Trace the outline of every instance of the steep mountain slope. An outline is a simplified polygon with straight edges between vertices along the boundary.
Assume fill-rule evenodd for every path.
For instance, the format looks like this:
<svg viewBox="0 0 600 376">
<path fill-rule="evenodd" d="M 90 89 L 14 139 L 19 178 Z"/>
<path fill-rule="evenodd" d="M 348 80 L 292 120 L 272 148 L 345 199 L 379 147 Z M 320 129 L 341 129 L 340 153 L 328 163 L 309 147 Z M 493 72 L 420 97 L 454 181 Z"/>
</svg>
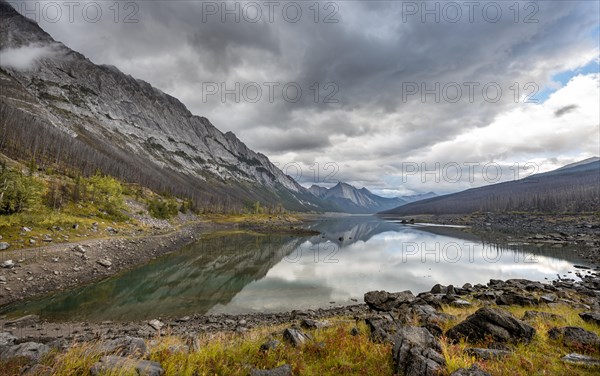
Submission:
<svg viewBox="0 0 600 376">
<path fill-rule="evenodd" d="M 315 185 L 309 188 L 309 191 L 319 198 L 336 205 L 340 210 L 348 213 L 361 214 L 374 213 L 401 205 L 405 203 L 402 199 L 396 198 L 387 198 L 376 195 L 371 192 L 366 188 L 358 189 L 346 183 L 340 182 L 337 185 L 329 189 Z"/>
<path fill-rule="evenodd" d="M 544 212 L 600 212 L 600 160 L 589 159 L 593 162 L 579 163 L 552 171 L 534 175 L 520 180 L 495 184 L 416 202 L 383 212 L 382 214 L 406 215 L 419 214 L 457 214 L 470 213 L 478 211 L 492 212 L 515 211 Z"/>
<path fill-rule="evenodd" d="M 252 200 L 273 206 L 280 204 L 292 210 L 320 210 L 323 203 L 272 164 L 266 156 L 251 150 L 231 132 L 224 134 L 212 125 L 208 119 L 191 114 L 182 103 L 145 82 L 124 74 L 114 67 L 96 65 L 82 55 L 55 41 L 34 22 L 22 16 L 4 1 L 0 0 L 0 150 L 13 158 L 24 160 L 33 158 L 42 166 L 51 164 L 62 169 L 90 174 L 98 169 L 122 179 L 148 186 L 157 191 L 167 191 L 192 198 L 198 205 L 220 211 L 238 208 Z"/>
</svg>

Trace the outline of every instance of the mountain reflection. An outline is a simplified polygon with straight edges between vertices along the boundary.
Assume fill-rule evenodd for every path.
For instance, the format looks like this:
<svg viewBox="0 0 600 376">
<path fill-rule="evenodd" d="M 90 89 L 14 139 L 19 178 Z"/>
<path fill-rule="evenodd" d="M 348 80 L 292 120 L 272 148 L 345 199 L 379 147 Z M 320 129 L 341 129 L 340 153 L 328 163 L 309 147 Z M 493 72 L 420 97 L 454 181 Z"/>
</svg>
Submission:
<svg viewBox="0 0 600 376">
<path fill-rule="evenodd" d="M 277 235 L 253 235 L 242 233 L 212 234 L 174 254 L 167 255 L 137 269 L 120 274 L 97 284 L 57 294 L 52 297 L 7 308 L 2 313 L 19 314 L 36 313 L 47 319 L 60 320 L 137 320 L 158 317 L 177 317 L 193 314 L 268 312 L 324 307 L 334 304 L 351 304 L 362 299 L 365 292 L 373 290 L 401 291 L 410 290 L 416 293 L 430 289 L 435 283 L 461 285 L 465 283 L 486 283 L 491 279 L 525 278 L 540 281 L 556 278 L 556 274 L 573 276 L 574 264 L 587 264 L 570 249 L 542 248 L 529 245 L 504 245 L 488 244 L 461 229 L 400 224 L 392 220 L 388 221 L 372 216 L 327 217 L 306 226 L 320 231 L 322 235 L 299 238 Z"/>
</svg>

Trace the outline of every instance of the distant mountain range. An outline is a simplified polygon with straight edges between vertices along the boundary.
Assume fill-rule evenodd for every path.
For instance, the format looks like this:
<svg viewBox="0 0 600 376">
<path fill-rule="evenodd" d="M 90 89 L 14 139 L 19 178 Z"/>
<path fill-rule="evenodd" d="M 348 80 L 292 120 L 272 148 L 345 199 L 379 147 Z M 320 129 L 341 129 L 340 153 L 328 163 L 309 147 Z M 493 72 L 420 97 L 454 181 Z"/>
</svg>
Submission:
<svg viewBox="0 0 600 376">
<path fill-rule="evenodd" d="M 347 213 L 362 214 L 371 214 L 397 207 L 398 206 L 428 198 L 438 196 L 432 192 L 409 196 L 388 198 L 377 195 L 371 192 L 366 188 L 359 189 L 349 184 L 340 181 L 338 184 L 330 188 L 314 185 L 309 188 L 309 192 L 321 199 L 335 206 L 339 210 Z"/>
<path fill-rule="evenodd" d="M 353 186 L 342 182 L 340 182 L 330 189 L 316 185 L 311 186 L 309 190 L 312 194 L 321 199 L 336 206 L 339 210 L 347 213 L 362 214 L 375 213 L 393 208 L 406 203 L 407 202 L 399 198 L 387 198 L 376 195 L 371 192 L 366 188 L 358 189 Z"/>
<path fill-rule="evenodd" d="M 258 201 L 264 205 L 279 206 L 298 211 L 334 210 L 271 163 L 267 157 L 250 149 L 231 132 L 223 133 L 206 118 L 192 114 L 181 102 L 143 81 L 122 73 L 115 66 L 96 65 L 81 54 L 56 41 L 33 21 L 16 12 L 6 1 L 0 0 L 0 49 L 4 55 L 0 65 L 0 152 L 11 158 L 27 162 L 34 159 L 39 166 L 58 168 L 60 172 L 91 174 L 98 170 L 128 182 L 140 184 L 156 191 L 192 198 L 199 207 L 220 212 L 238 209 Z M 11 55 L 22 57 L 18 60 L 5 58 Z"/>
<path fill-rule="evenodd" d="M 597 156 L 545 173 L 536 174 L 520 180 L 505 182 L 467 190 L 452 194 L 431 198 L 397 207 L 381 214 L 405 215 L 428 214 L 462 214 L 476 212 L 498 212 L 515 211 L 538 212 L 600 212 L 600 160 Z"/>
</svg>

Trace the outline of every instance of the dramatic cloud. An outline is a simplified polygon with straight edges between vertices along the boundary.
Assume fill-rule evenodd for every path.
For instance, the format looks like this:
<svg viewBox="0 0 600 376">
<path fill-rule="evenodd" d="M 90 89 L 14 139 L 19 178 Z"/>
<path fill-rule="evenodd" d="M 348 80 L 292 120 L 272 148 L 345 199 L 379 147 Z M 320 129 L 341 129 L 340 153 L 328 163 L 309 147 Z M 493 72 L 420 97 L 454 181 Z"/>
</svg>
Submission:
<svg viewBox="0 0 600 376">
<path fill-rule="evenodd" d="M 489 163 L 498 163 L 505 171 L 516 163 L 535 162 L 541 171 L 599 154 L 598 71 L 599 2 L 585 1 L 551 1 L 495 2 L 391 1 L 292 2 L 174 1 L 120 2 L 118 8 L 111 2 L 80 1 L 69 18 L 66 6 L 58 21 L 43 2 L 12 2 L 25 15 L 36 19 L 54 38 L 79 51 L 97 63 L 110 64 L 179 98 L 193 113 L 208 117 L 221 131 L 232 131 L 250 146 L 283 165 L 301 166 L 302 173 L 292 174 L 306 186 L 316 181 L 330 185 L 339 179 L 389 195 L 426 191 L 446 192 L 487 183 L 479 174 L 477 179 L 448 183 L 405 177 L 407 165 L 426 163 L 426 168 L 451 163 L 480 163 L 479 172 Z M 96 17 L 95 8 L 100 7 L 102 16 Z"/>
</svg>

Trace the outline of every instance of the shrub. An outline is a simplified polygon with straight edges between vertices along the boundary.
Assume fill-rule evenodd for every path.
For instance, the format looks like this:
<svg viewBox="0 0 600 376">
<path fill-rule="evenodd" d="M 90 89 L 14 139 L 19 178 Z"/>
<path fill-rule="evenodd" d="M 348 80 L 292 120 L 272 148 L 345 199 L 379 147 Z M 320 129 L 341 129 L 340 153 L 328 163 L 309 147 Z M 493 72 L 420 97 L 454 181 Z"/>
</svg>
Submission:
<svg viewBox="0 0 600 376">
<path fill-rule="evenodd" d="M 3 166 L 0 166 L 0 214 L 6 215 L 21 212 L 25 210 L 34 208 L 41 203 L 44 189 L 43 184 L 34 177 L 30 176 L 26 176 L 19 171 L 13 170 Z"/>
</svg>

